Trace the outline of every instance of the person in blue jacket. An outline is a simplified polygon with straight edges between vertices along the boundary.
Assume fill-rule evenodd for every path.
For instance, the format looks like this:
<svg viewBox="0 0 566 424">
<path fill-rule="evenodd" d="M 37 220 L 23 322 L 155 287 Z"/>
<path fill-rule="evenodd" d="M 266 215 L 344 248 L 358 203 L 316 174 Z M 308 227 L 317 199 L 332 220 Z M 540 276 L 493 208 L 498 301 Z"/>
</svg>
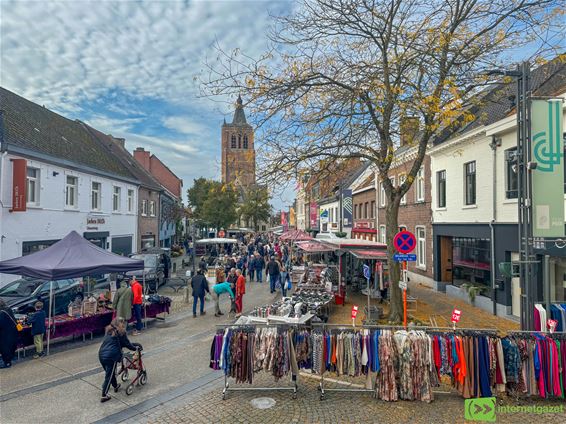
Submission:
<svg viewBox="0 0 566 424">
<path fill-rule="evenodd" d="M 125 347 L 133 351 L 137 349 L 141 350 L 142 346 L 138 343 L 131 343 L 126 334 L 126 325 L 124 319 L 120 318 L 115 318 L 106 329 L 106 334 L 99 349 L 99 360 L 105 372 L 105 378 L 102 387 L 102 393 L 101 402 L 105 402 L 111 399 L 108 393 L 111 384 L 115 392 L 119 390 L 121 385 L 117 383 L 116 376 L 116 370 L 118 363 L 122 361 L 122 348 Z"/>
<path fill-rule="evenodd" d="M 214 299 L 215 303 L 215 317 L 223 315 L 220 309 L 219 298 L 222 293 L 228 293 L 232 300 L 235 300 L 234 293 L 230 287 L 230 283 L 226 281 L 222 283 L 218 283 L 212 287 L 211 293 Z"/>
</svg>

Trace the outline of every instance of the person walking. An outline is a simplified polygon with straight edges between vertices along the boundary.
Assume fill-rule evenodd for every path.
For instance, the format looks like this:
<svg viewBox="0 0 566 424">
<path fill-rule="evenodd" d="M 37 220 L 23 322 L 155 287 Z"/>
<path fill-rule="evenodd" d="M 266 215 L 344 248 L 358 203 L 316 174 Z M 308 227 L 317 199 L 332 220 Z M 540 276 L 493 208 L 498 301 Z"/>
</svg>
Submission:
<svg viewBox="0 0 566 424">
<path fill-rule="evenodd" d="M 120 317 L 124 319 L 126 323 L 130 320 L 132 315 L 133 295 L 129 280 L 122 280 L 120 288 L 116 292 L 114 296 L 113 302 L 115 313 L 115 317 Z"/>
<path fill-rule="evenodd" d="M 227 280 L 230 284 L 230 286 L 233 292 L 235 293 L 236 288 L 236 284 L 238 277 L 238 276 L 236 273 L 236 268 L 231 268 L 231 269 L 228 275 Z"/>
<path fill-rule="evenodd" d="M 252 281 L 254 280 L 255 264 L 255 259 L 253 255 L 250 255 L 248 259 L 247 265 L 248 271 L 249 280 Z"/>
<path fill-rule="evenodd" d="M 99 349 L 99 361 L 105 372 L 105 376 L 102 389 L 101 403 L 105 402 L 111 399 L 108 393 L 111 384 L 116 393 L 120 389 L 121 385 L 117 383 L 116 376 L 116 369 L 118 364 L 122 359 L 122 348 L 124 347 L 135 352 L 137 348 L 141 350 L 141 345 L 137 343 L 132 344 L 127 337 L 126 332 L 126 322 L 121 318 L 115 318 L 106 329 L 106 334 Z"/>
<path fill-rule="evenodd" d="M 281 269 L 280 277 L 282 296 L 286 298 L 288 287 L 292 286 L 291 285 L 291 282 L 290 273 L 286 271 L 286 269 L 284 265 Z"/>
<path fill-rule="evenodd" d="M 208 282 L 206 278 L 203 273 L 203 271 L 199 269 L 198 273 L 191 280 L 191 285 L 193 296 L 193 318 L 197 318 L 196 308 L 197 310 L 197 301 L 200 300 L 200 316 L 207 314 L 204 310 L 205 293 L 210 293 Z"/>
<path fill-rule="evenodd" d="M 43 309 L 43 304 L 41 301 L 37 301 L 34 306 L 36 312 L 30 317 L 28 317 L 28 321 L 31 325 L 31 333 L 33 337 L 36 352 L 33 357 L 35 359 L 39 358 L 39 357 L 44 355 L 43 348 L 43 338 L 46 331 L 45 321 L 46 317 L 45 311 Z"/>
<path fill-rule="evenodd" d="M 132 302 L 134 313 L 136 320 L 136 330 L 131 334 L 135 336 L 139 335 L 141 330 L 143 326 L 142 319 L 143 292 L 141 284 L 135 279 L 134 279 L 131 286 L 132 294 L 133 295 Z"/>
<path fill-rule="evenodd" d="M 236 287 L 236 296 L 235 300 L 237 317 L 242 314 L 243 304 L 243 298 L 245 291 L 246 280 L 240 269 L 236 271 L 237 276 Z"/>
<path fill-rule="evenodd" d="M 211 295 L 212 295 L 215 302 L 215 317 L 225 315 L 221 312 L 220 307 L 219 298 L 222 293 L 228 293 L 231 299 L 234 299 L 234 293 L 231 288 L 229 282 L 222 282 L 224 283 L 219 283 L 213 286 L 211 291 Z"/>
<path fill-rule="evenodd" d="M 262 283 L 263 272 L 265 267 L 265 262 L 262 256 L 261 257 L 259 253 L 256 253 L 254 263 L 257 281 L 260 283 Z"/>
<path fill-rule="evenodd" d="M 206 257 L 202 256 L 198 265 L 199 270 L 204 270 L 202 271 L 206 272 L 208 268 L 207 262 L 206 264 L 205 258 Z"/>
<path fill-rule="evenodd" d="M 270 284 L 270 293 L 274 293 L 276 284 L 279 279 L 280 275 L 280 268 L 279 263 L 275 261 L 275 257 L 271 256 L 269 263 L 267 265 L 267 272 L 269 276 Z"/>
<path fill-rule="evenodd" d="M 1 298 L 0 300 L 0 352 L 3 362 L 2 366 L 0 368 L 7 368 L 11 367 L 13 358 L 17 347 L 17 335 L 18 337 L 17 322 L 12 311 Z"/>
</svg>

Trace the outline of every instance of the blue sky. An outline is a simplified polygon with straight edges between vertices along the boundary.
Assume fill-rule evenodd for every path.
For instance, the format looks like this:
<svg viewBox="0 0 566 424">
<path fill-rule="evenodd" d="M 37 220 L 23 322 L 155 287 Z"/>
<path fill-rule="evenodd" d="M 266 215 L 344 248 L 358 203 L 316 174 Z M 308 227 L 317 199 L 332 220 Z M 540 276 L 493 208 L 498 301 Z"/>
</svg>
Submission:
<svg viewBox="0 0 566 424">
<path fill-rule="evenodd" d="M 227 98 L 225 103 L 198 98 L 199 88 L 194 78 L 202 70 L 205 59 L 214 60 L 216 55 L 212 46 L 216 41 L 226 50 L 238 48 L 253 58 L 266 49 L 266 33 L 270 24 L 269 14 L 285 13 L 292 7 L 291 0 L 271 1 L 50 1 L 19 1 L 1 0 L 0 5 L 0 85 L 71 119 L 80 119 L 102 131 L 125 139 L 129 151 L 141 145 L 158 156 L 182 179 L 187 189 L 197 177 L 220 178 L 220 127 L 225 116 L 229 122 L 233 111 Z M 272 201 L 276 209 L 292 201 L 292 193 L 288 192 Z"/>
</svg>

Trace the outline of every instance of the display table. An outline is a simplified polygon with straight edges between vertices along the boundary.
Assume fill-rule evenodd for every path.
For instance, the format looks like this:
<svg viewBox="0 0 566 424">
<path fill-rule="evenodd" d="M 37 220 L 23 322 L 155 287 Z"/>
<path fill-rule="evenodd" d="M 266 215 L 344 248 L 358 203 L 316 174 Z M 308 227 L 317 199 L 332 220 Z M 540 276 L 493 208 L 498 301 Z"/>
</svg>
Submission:
<svg viewBox="0 0 566 424">
<path fill-rule="evenodd" d="M 67 315 L 57 315 L 52 318 L 53 323 L 51 329 L 51 340 L 73 336 L 81 336 L 103 330 L 112 320 L 114 310 L 108 310 L 103 312 L 92 315 L 75 318 Z M 142 310 L 142 316 L 145 318 L 153 318 L 162 313 L 169 313 L 170 303 L 148 303 Z M 33 337 L 31 334 L 31 326 L 25 326 L 23 331 L 19 332 L 18 347 L 22 348 L 28 346 L 33 345 Z M 129 322 L 136 321 L 132 313 L 132 317 Z M 48 326 L 48 321 L 46 318 L 46 329 Z"/>
</svg>

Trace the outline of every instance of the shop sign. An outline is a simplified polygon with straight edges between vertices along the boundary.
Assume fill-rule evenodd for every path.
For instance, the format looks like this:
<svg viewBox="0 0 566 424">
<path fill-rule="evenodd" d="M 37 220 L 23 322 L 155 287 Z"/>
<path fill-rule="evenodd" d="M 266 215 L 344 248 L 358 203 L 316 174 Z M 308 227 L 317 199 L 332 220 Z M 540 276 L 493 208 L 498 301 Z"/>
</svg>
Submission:
<svg viewBox="0 0 566 424">
<path fill-rule="evenodd" d="M 351 319 L 356 319 L 358 311 L 358 306 L 356 305 L 355 304 L 352 308 L 351 315 Z"/>
<path fill-rule="evenodd" d="M 461 315 L 461 311 L 455 308 L 452 313 L 451 323 L 456 323 L 460 321 Z"/>
<path fill-rule="evenodd" d="M 562 99 L 553 99 L 551 100 L 533 100 L 531 104 L 531 132 L 532 136 L 531 149 L 532 160 L 536 163 L 536 167 L 530 170 L 532 178 L 533 237 L 561 237 L 565 235 L 564 228 L 564 159 L 563 155 L 564 145 L 562 123 Z"/>
<path fill-rule="evenodd" d="M 12 159 L 13 171 L 12 201 L 12 207 L 9 212 L 21 212 L 26 211 L 26 195 L 27 173 L 27 161 L 24 159 Z"/>
<path fill-rule="evenodd" d="M 86 222 L 87 226 L 87 230 L 98 230 L 100 225 L 105 225 L 105 218 L 93 216 L 87 216 Z"/>
<path fill-rule="evenodd" d="M 320 215 L 320 222 L 321 224 L 325 224 L 329 222 L 329 211 L 327 210 L 321 210 Z"/>
</svg>

